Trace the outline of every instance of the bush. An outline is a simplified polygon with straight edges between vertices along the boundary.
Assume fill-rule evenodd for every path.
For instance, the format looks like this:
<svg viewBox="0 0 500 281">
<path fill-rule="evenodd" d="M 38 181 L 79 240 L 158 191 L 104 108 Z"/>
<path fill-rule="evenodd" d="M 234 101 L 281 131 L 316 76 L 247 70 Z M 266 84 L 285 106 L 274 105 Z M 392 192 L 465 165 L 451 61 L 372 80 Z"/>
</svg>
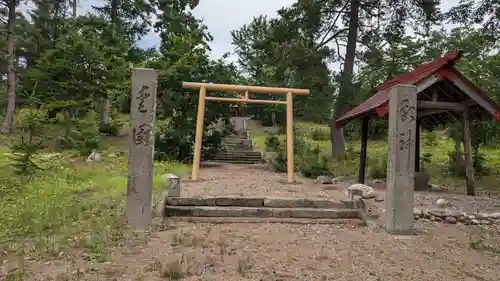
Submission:
<svg viewBox="0 0 500 281">
<path fill-rule="evenodd" d="M 268 135 L 265 142 L 266 151 L 269 152 L 277 152 L 279 148 L 280 144 L 280 141 L 278 137 L 274 135 Z"/>
<path fill-rule="evenodd" d="M 12 159 L 13 160 L 12 165 L 16 174 L 24 177 L 25 176 L 29 177 L 35 174 L 37 170 L 41 169 L 34 161 L 34 157 L 45 147 L 44 144 L 43 131 L 46 115 L 46 111 L 31 107 L 29 108 L 18 110 L 16 114 L 16 127 L 20 130 L 21 134 L 19 139 L 11 148 L 13 154 Z"/>
<path fill-rule="evenodd" d="M 296 170 L 301 173 L 304 177 L 311 178 L 315 178 L 321 175 L 330 175 L 329 159 L 323 155 L 321 155 L 319 147 L 313 149 L 307 142 L 300 138 L 294 138 L 294 159 Z M 286 143 L 282 144 L 279 141 L 276 137 L 269 137 L 265 144 L 270 143 L 268 147 L 272 147 L 276 149 L 276 153 L 271 161 L 271 165 L 274 171 L 279 172 L 287 172 L 287 162 Z"/>
<path fill-rule="evenodd" d="M 369 176 L 374 179 L 385 179 L 387 176 L 387 168 L 388 160 L 386 155 L 385 157 L 381 157 L 376 159 L 372 161 L 369 162 L 371 162 L 369 166 Z"/>
<path fill-rule="evenodd" d="M 311 178 L 316 178 L 323 175 L 331 175 L 329 164 L 329 159 L 325 155 L 321 155 L 320 151 L 319 146 L 316 148 L 311 150 L 310 153 L 303 155 L 303 159 L 298 168 L 301 173 L 304 177 Z"/>
<path fill-rule="evenodd" d="M 331 139 L 330 133 L 329 130 L 320 127 L 316 127 L 312 129 L 310 135 L 312 140 L 317 141 L 327 141 Z"/>
<path fill-rule="evenodd" d="M 119 136 L 120 132 L 123 127 L 124 123 L 120 121 L 116 120 L 111 120 L 107 123 L 100 123 L 99 128 L 99 133 L 100 133 L 107 136 Z"/>
<path fill-rule="evenodd" d="M 465 162 L 463 154 L 459 152 L 453 151 L 449 151 L 448 154 L 448 159 L 446 167 L 447 172 L 460 177 L 464 177 L 466 168 L 465 167 Z M 487 157 L 483 154 L 478 152 L 473 154 L 473 163 L 474 171 L 476 176 L 485 176 L 491 173 L 491 169 L 487 165 Z"/>
</svg>

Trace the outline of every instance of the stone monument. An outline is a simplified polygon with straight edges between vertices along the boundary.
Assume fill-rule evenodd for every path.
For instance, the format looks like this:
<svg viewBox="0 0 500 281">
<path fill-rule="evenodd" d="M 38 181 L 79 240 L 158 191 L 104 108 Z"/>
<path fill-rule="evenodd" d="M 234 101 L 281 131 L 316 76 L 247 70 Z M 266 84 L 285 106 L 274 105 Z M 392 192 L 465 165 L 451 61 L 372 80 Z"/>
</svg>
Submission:
<svg viewBox="0 0 500 281">
<path fill-rule="evenodd" d="M 387 182 L 386 195 L 386 231 L 391 234 L 406 235 L 413 234 L 413 199 L 414 195 L 415 153 L 416 122 L 417 116 L 417 91 L 415 86 L 411 85 L 396 85 L 390 89 L 389 113 L 388 150 Z"/>
<path fill-rule="evenodd" d="M 127 194 L 126 217 L 131 226 L 140 229 L 147 229 L 151 221 L 153 170 L 154 142 L 154 124 L 156 116 L 156 103 L 157 77 L 154 69 L 135 68 L 132 72 L 131 119 L 131 128 L 132 132 L 130 138 L 128 162 L 128 175 Z"/>
</svg>

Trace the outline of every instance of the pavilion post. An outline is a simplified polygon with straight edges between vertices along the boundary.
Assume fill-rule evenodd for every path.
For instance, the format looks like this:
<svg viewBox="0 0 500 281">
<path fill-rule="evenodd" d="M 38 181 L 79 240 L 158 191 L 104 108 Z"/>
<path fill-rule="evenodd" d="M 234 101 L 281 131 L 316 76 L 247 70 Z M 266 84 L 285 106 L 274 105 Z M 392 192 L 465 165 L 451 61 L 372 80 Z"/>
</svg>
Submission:
<svg viewBox="0 0 500 281">
<path fill-rule="evenodd" d="M 195 142 L 193 162 L 192 173 L 191 180 L 199 180 L 199 172 L 201 157 L 201 153 L 203 133 L 204 119 L 205 108 L 206 88 L 201 86 L 199 93 L 199 99 L 198 106 L 197 119 L 195 135 Z"/>
<path fill-rule="evenodd" d="M 470 117 L 468 111 L 463 111 L 463 140 L 464 146 L 465 162 L 466 191 L 468 196 L 475 196 L 475 183 L 474 174 L 473 161 L 471 140 L 470 123 Z"/>
<path fill-rule="evenodd" d="M 419 119 L 418 121 L 418 117 L 416 121 L 415 144 L 415 172 L 420 172 L 420 133 L 421 129 Z"/>
<path fill-rule="evenodd" d="M 366 169 L 367 153 L 368 130 L 369 124 L 369 116 L 367 115 L 362 119 L 361 136 L 361 142 L 359 170 L 358 178 L 358 182 L 364 184 L 365 180 Z"/>
</svg>

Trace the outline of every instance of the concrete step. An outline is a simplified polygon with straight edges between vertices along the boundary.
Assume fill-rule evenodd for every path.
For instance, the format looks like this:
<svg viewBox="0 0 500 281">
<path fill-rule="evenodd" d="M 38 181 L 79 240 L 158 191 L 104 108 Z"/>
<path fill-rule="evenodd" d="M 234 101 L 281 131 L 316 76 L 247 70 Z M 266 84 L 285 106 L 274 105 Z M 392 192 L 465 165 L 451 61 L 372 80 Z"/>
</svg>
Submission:
<svg viewBox="0 0 500 281">
<path fill-rule="evenodd" d="M 262 157 L 262 156 L 261 152 L 255 151 L 220 151 L 216 153 L 216 155 L 223 156 L 242 157 Z"/>
<path fill-rule="evenodd" d="M 235 164 L 245 164 L 249 165 L 258 164 L 263 162 L 263 160 L 259 159 L 220 159 L 210 159 L 213 161 L 226 163 Z"/>
<path fill-rule="evenodd" d="M 178 206 L 228 206 L 251 207 L 285 208 L 318 208 L 339 209 L 343 209 L 348 206 L 346 203 L 322 199 L 286 198 L 288 197 L 268 197 L 246 196 L 199 196 L 197 197 L 171 197 L 167 198 L 166 203 L 167 205 Z"/>
<path fill-rule="evenodd" d="M 165 213 L 167 217 L 189 216 L 194 217 L 251 217 L 268 218 L 272 217 L 283 218 L 297 218 L 320 219 L 350 219 L 359 217 L 358 211 L 354 209 L 334 209 L 312 208 L 280 208 L 258 207 L 231 207 L 209 206 L 173 206 L 167 205 Z"/>
<path fill-rule="evenodd" d="M 222 160 L 243 160 L 241 161 L 248 160 L 257 160 L 257 161 L 262 159 L 262 157 L 258 156 L 241 156 L 223 155 L 215 155 L 211 158 Z"/>
</svg>

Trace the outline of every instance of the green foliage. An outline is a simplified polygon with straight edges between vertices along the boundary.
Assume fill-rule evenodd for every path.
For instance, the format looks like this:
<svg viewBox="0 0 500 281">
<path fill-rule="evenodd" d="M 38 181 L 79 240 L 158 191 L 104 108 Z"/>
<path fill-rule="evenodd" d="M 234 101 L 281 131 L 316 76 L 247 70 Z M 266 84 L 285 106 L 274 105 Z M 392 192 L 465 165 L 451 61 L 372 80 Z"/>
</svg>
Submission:
<svg viewBox="0 0 500 281">
<path fill-rule="evenodd" d="M 387 155 L 381 155 L 375 159 L 370 161 L 368 172 L 369 176 L 375 179 L 385 179 L 387 176 L 387 166 L 388 162 Z"/>
<path fill-rule="evenodd" d="M 296 168 L 304 177 L 315 178 L 321 175 L 331 175 L 330 163 L 328 157 L 320 153 L 320 149 L 318 146 L 314 148 L 303 139 L 298 137 L 294 139 L 294 160 Z M 280 143 L 278 138 L 275 136 L 269 136 L 266 140 L 266 150 L 275 152 L 274 156 L 271 160 L 271 167 L 278 172 L 287 172 L 287 161 L 286 142 Z"/>
<path fill-rule="evenodd" d="M 124 125 L 124 123 L 119 120 L 110 120 L 109 122 L 105 123 L 100 123 L 99 126 L 99 133 L 100 133 L 107 136 L 119 136 L 120 132 Z"/>
<path fill-rule="evenodd" d="M 464 177 L 466 169 L 465 164 L 465 160 L 463 154 L 459 152 L 455 151 L 449 151 L 448 154 L 448 160 L 446 163 L 446 171 L 451 174 L 460 177 Z M 474 171 L 476 176 L 485 176 L 490 174 L 491 170 L 487 165 L 487 158 L 484 154 L 480 153 L 473 153 L 473 163 Z"/>
<path fill-rule="evenodd" d="M 312 149 L 302 156 L 298 169 L 304 177 L 311 178 L 316 178 L 323 175 L 331 175 L 331 170 L 329 164 L 329 160 L 327 156 L 320 153 L 320 149 L 318 145 L 316 148 Z"/>
<path fill-rule="evenodd" d="M 45 124 L 46 112 L 43 110 L 39 110 L 35 108 L 25 108 L 27 109 L 17 110 L 16 119 L 17 122 L 16 127 L 21 133 L 19 139 L 11 147 L 12 155 L 12 165 L 17 175 L 29 178 L 42 168 L 34 162 L 34 158 L 44 147 L 43 129 Z"/>
<path fill-rule="evenodd" d="M 279 138 L 275 135 L 270 135 L 266 137 L 265 145 L 266 149 L 266 151 L 271 152 L 276 152 L 279 150 L 280 142 Z"/>
</svg>

